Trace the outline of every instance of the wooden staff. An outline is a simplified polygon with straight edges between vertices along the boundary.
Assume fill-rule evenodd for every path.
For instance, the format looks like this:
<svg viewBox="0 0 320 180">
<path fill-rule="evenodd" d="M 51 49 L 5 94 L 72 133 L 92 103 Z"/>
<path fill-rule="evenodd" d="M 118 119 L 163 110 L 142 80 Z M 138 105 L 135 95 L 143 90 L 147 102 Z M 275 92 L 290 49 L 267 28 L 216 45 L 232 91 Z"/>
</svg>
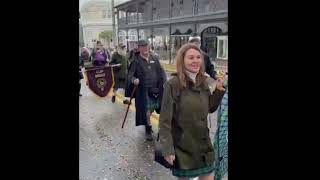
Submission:
<svg viewBox="0 0 320 180">
<path fill-rule="evenodd" d="M 131 102 L 132 100 L 137 87 L 136 85 L 135 85 L 132 92 L 128 106 L 125 116 L 123 121 L 122 126 L 121 128 L 125 127 L 124 126 L 125 121 L 129 110 L 129 108 L 131 104 Z"/>
</svg>

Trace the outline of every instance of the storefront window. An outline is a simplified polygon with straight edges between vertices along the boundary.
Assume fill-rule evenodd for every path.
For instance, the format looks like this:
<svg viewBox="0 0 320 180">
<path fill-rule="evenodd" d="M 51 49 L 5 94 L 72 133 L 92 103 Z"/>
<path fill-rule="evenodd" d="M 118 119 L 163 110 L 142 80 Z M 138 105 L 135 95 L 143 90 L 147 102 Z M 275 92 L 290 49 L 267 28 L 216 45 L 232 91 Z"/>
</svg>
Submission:
<svg viewBox="0 0 320 180">
<path fill-rule="evenodd" d="M 128 31 L 129 41 L 137 41 L 138 40 L 137 35 L 137 30 L 135 29 L 131 29 Z"/>
<path fill-rule="evenodd" d="M 140 29 L 139 32 L 139 40 L 148 40 L 150 38 L 151 34 L 151 30 L 149 29 Z M 150 42 L 151 44 L 151 41 Z"/>
<path fill-rule="evenodd" d="M 126 43 L 126 31 L 122 30 L 120 32 L 119 30 L 118 38 L 119 36 L 119 41 L 118 39 L 119 43 L 127 44 Z"/>
<path fill-rule="evenodd" d="M 153 45 L 155 52 L 159 55 L 160 59 L 161 60 L 165 60 L 169 61 L 169 38 L 170 40 L 169 32 L 169 28 L 154 28 L 154 32 Z"/>
<path fill-rule="evenodd" d="M 188 43 L 189 37 L 192 35 L 193 31 L 193 25 L 189 24 L 185 24 L 187 25 L 178 25 L 172 26 L 171 41 L 171 47 L 172 51 L 171 52 L 171 56 L 173 61 L 172 61 L 174 64 L 174 60 L 177 52 L 181 47 L 183 45 L 187 43 Z"/>
<path fill-rule="evenodd" d="M 213 26 L 206 28 L 201 34 L 201 49 L 209 55 L 210 59 L 215 60 L 217 57 L 217 48 L 218 44 L 217 37 L 218 36 L 222 33 L 222 30 L 220 28 Z"/>
<path fill-rule="evenodd" d="M 136 29 L 130 29 L 128 32 L 128 50 L 130 50 L 134 48 L 135 46 L 136 48 L 136 44 L 138 40 L 138 36 L 137 31 Z"/>
<path fill-rule="evenodd" d="M 217 59 L 222 59 L 227 60 L 228 58 L 228 36 L 219 36 L 217 37 L 218 41 L 217 54 Z"/>
</svg>

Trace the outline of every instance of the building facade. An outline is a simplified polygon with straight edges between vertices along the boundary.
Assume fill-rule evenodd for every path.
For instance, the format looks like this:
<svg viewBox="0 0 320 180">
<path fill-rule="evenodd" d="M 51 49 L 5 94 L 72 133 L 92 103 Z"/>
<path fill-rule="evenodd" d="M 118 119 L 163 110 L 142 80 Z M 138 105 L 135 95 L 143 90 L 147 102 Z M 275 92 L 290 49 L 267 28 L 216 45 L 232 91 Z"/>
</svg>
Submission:
<svg viewBox="0 0 320 180">
<path fill-rule="evenodd" d="M 209 54 L 212 60 L 220 60 L 224 61 L 228 59 L 228 0 L 132 0 L 115 6 L 118 24 L 118 41 L 127 44 L 130 50 L 131 49 L 136 46 L 136 41 L 142 39 L 149 40 L 154 47 L 156 52 L 160 55 L 161 59 L 171 61 L 172 63 L 178 49 L 187 42 L 190 36 L 200 36 L 202 43 L 202 49 Z"/>
<path fill-rule="evenodd" d="M 108 46 L 110 42 L 106 42 L 106 40 L 99 37 L 99 34 L 104 31 L 113 31 L 112 22 L 111 0 L 92 0 L 84 3 L 80 10 L 81 16 L 81 21 L 83 29 L 83 33 L 84 43 L 86 47 L 93 48 L 94 44 L 99 40 L 103 42 L 103 44 L 107 45 Z"/>
<path fill-rule="evenodd" d="M 79 47 L 83 47 L 84 45 L 83 30 L 81 22 L 79 20 Z"/>
<path fill-rule="evenodd" d="M 83 31 L 82 24 L 80 20 L 81 16 L 79 11 L 79 57 L 81 53 L 81 48 L 84 47 Z"/>
</svg>

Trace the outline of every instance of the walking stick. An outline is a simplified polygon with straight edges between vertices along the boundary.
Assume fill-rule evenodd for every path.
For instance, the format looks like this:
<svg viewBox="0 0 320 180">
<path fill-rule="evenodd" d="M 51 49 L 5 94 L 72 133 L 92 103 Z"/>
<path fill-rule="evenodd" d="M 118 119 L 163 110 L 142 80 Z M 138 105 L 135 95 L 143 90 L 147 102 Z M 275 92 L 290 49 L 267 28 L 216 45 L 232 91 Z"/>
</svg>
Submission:
<svg viewBox="0 0 320 180">
<path fill-rule="evenodd" d="M 128 106 L 128 108 L 127 108 L 125 116 L 123 121 L 122 126 L 121 128 L 125 127 L 124 126 L 125 121 L 129 110 L 129 108 L 131 104 L 132 99 L 137 87 L 136 85 L 135 85 L 131 94 L 130 100 Z"/>
</svg>

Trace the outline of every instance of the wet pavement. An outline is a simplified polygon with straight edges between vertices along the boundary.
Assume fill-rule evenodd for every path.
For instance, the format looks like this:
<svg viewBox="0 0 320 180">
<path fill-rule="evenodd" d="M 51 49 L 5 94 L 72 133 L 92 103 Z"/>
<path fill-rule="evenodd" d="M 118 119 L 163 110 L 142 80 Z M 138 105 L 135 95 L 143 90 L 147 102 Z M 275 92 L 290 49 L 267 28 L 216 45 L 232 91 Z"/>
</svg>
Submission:
<svg viewBox="0 0 320 180">
<path fill-rule="evenodd" d="M 129 179 L 150 180 L 171 180 L 176 179 L 171 174 L 171 172 L 153 161 L 153 157 L 154 141 L 146 141 L 145 138 L 144 126 L 135 127 L 135 111 L 134 106 L 130 108 L 124 128 L 122 130 L 121 125 L 126 111 L 127 105 L 123 105 L 120 95 L 114 104 L 111 101 L 111 97 L 100 98 L 92 93 L 85 84 L 83 79 L 82 84 L 81 92 L 83 96 L 79 98 L 79 109 L 80 113 L 79 124 L 80 129 L 79 132 L 80 145 L 79 150 L 79 179 L 84 180 L 125 180 Z M 212 123 L 211 134 L 214 135 L 216 120 L 216 114 L 211 115 Z M 152 120 L 154 135 L 155 136 L 157 132 L 157 119 L 153 118 Z"/>
</svg>

